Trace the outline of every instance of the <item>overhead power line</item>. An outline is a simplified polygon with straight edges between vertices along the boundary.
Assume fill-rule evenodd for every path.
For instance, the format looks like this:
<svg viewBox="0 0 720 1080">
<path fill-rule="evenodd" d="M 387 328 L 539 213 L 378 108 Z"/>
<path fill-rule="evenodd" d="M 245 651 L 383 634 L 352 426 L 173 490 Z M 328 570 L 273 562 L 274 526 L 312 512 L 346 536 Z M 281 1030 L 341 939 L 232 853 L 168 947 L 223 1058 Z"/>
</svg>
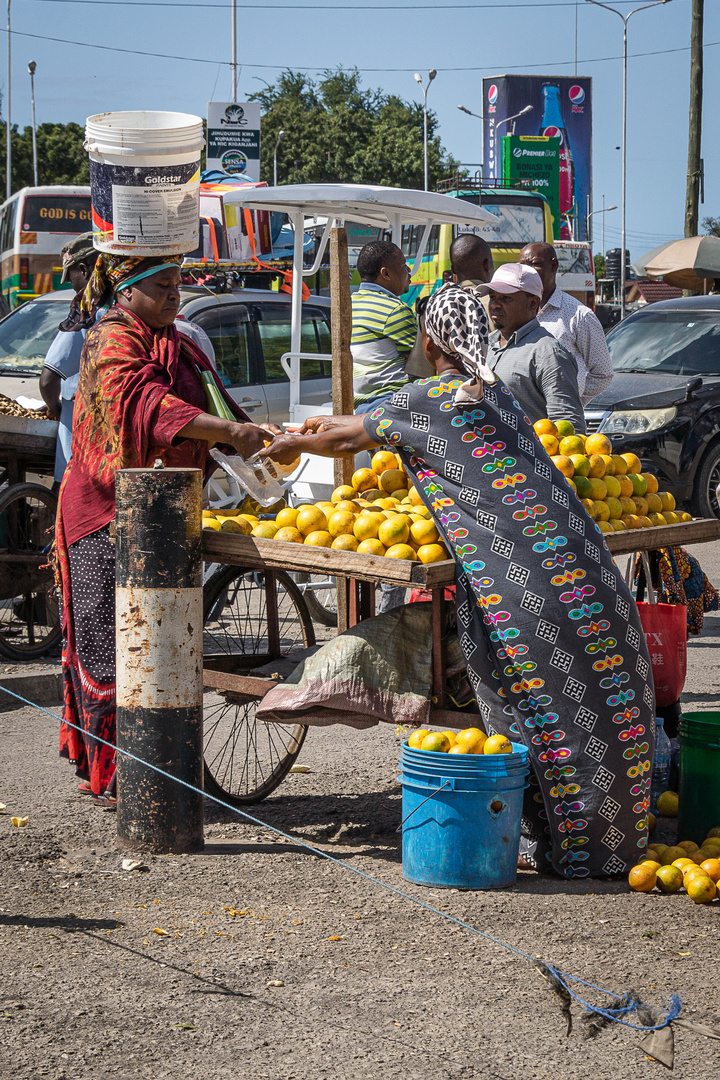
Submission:
<svg viewBox="0 0 720 1080">
<path fill-rule="evenodd" d="M 574 8 L 578 0 L 521 0 L 517 3 L 497 2 L 497 0 L 491 0 L 485 3 L 443 3 L 441 9 L 434 5 L 419 6 L 414 4 L 378 5 L 369 8 L 387 11 L 411 10 L 415 12 L 427 11 L 433 13 L 448 9 L 461 10 L 485 10 L 500 9 L 507 11 L 515 9 Z M 182 2 L 182 0 L 170 0 L 166 2 L 159 0 L 35 0 L 35 2 L 63 4 L 71 3 L 95 6 L 165 7 L 170 8 L 206 9 L 210 8 L 227 10 L 227 2 Z M 237 5 L 239 9 L 284 10 L 302 11 L 309 10 L 326 10 L 349 11 L 355 10 L 352 5 L 331 4 L 281 4 L 269 5 L 261 3 L 241 3 Z M 616 4 L 625 5 L 636 2 L 636 0 L 615 0 Z M 368 9 L 368 5 L 362 5 L 358 10 L 363 11 Z"/>
<path fill-rule="evenodd" d="M 75 40 L 12 30 L 14 36 L 46 41 L 101 51 L 109 51 L 126 54 L 212 65 L 222 64 L 230 67 L 230 61 L 220 61 L 216 58 L 210 59 L 161 53 L 83 42 Z M 309 66 L 259 64 L 244 63 L 242 67 L 259 70 L 319 72 L 333 68 L 332 64 Z M 504 71 L 524 71 L 534 68 L 544 69 L 575 65 L 575 60 L 568 61 L 550 61 L 539 64 L 526 64 L 511 66 L 500 64 Z M 630 58 L 638 58 L 690 51 L 689 46 L 628 54 Z M 360 73 L 399 73 L 414 72 L 417 68 L 357 67 Z M 437 67 L 437 72 L 479 72 L 488 70 L 488 65 L 460 67 Z M 621 60 L 623 56 L 609 56 L 596 58 L 578 59 L 577 64 L 593 64 Z M 705 43 L 705 49 L 720 45 L 720 42 Z M 355 69 L 356 65 L 350 65 L 350 69 Z M 362 10 L 369 10 L 367 5 Z"/>
</svg>

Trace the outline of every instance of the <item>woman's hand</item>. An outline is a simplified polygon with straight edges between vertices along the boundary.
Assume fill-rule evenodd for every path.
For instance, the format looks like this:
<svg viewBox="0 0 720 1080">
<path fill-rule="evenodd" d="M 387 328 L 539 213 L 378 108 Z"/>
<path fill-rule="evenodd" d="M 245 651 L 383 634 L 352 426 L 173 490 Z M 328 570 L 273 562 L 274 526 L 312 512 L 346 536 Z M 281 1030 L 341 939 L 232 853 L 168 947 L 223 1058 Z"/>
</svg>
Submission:
<svg viewBox="0 0 720 1080">
<path fill-rule="evenodd" d="M 347 418 L 341 416 L 327 415 L 328 414 L 307 418 L 298 433 L 301 434 L 316 434 L 325 431 L 329 431 L 336 427 L 341 426 Z"/>
<path fill-rule="evenodd" d="M 255 424 L 238 422 L 231 424 L 230 429 L 226 437 L 227 441 L 243 458 L 247 459 L 265 446 L 270 434 L 266 429 Z"/>
<path fill-rule="evenodd" d="M 261 458 L 269 458 L 282 465 L 294 463 L 302 451 L 299 445 L 299 440 L 304 439 L 301 434 L 284 434 L 280 433 L 274 439 L 271 444 L 264 449 L 261 454 Z"/>
</svg>

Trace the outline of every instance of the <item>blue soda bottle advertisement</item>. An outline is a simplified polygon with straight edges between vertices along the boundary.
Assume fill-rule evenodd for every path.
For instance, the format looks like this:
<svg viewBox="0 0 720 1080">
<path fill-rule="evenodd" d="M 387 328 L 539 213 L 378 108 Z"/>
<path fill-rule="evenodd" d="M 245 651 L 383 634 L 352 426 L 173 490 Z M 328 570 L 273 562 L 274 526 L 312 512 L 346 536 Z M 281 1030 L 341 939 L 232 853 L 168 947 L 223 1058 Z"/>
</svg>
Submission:
<svg viewBox="0 0 720 1080">
<path fill-rule="evenodd" d="M 587 201 L 592 189 L 592 79 L 588 77 L 501 75 L 482 79 L 483 113 L 484 176 L 492 178 L 502 178 L 502 138 L 507 135 L 542 135 L 560 138 L 560 187 L 561 239 L 586 240 Z"/>
</svg>

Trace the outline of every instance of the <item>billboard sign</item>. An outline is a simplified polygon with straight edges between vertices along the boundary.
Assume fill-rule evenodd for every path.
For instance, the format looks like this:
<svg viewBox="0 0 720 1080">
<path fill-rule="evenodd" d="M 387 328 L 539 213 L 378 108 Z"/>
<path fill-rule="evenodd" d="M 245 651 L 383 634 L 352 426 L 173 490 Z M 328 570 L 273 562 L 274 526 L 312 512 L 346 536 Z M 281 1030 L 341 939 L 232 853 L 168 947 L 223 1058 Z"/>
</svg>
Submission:
<svg viewBox="0 0 720 1080">
<path fill-rule="evenodd" d="M 500 179 L 502 175 L 502 139 L 506 134 L 543 136 L 560 139 L 560 159 L 559 210 L 562 224 L 560 232 L 563 239 L 585 240 L 587 203 L 592 187 L 592 79 L 588 77 L 504 75 L 483 79 L 483 123 L 484 175 Z M 509 132 L 504 121 L 529 107 L 529 111 L 512 122 Z"/>
<path fill-rule="evenodd" d="M 207 150 L 206 169 L 215 169 L 256 182 L 260 180 L 260 145 L 261 107 L 259 103 L 209 102 L 207 118 Z"/>
<path fill-rule="evenodd" d="M 502 174 L 505 179 L 525 181 L 534 190 L 545 196 L 548 200 L 553 221 L 553 239 L 560 239 L 561 222 L 559 209 L 560 187 L 560 141 L 559 137 L 511 135 L 502 137 Z"/>
</svg>

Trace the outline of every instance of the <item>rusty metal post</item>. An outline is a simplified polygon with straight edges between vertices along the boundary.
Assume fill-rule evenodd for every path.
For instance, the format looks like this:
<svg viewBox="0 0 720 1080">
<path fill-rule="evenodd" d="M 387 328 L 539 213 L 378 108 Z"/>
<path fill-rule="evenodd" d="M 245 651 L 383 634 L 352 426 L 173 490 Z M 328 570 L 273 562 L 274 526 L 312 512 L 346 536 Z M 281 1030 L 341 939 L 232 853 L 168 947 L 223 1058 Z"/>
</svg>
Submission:
<svg viewBox="0 0 720 1080">
<path fill-rule="evenodd" d="M 126 469 L 116 473 L 116 660 L 117 682 L 117 831 L 119 844 L 125 848 L 163 853 L 189 853 L 203 849 L 203 797 L 119 752 L 123 750 L 202 790 L 203 764 L 202 723 L 202 577 L 201 522 L 202 473 L 194 469 Z"/>
</svg>

